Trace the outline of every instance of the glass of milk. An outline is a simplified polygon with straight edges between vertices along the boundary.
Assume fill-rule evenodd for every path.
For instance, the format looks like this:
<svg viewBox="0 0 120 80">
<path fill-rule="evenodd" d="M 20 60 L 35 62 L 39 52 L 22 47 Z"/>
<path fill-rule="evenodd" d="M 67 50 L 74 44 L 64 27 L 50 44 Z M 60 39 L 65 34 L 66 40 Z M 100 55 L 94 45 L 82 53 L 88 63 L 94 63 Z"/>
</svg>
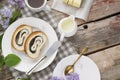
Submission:
<svg viewBox="0 0 120 80">
<path fill-rule="evenodd" d="M 71 16 L 64 18 L 60 21 L 58 25 L 58 29 L 61 34 L 60 40 L 61 42 L 64 38 L 65 37 L 71 37 L 72 36 L 76 33 L 77 29 L 77 25 L 75 21 L 75 17 L 71 15 Z"/>
</svg>

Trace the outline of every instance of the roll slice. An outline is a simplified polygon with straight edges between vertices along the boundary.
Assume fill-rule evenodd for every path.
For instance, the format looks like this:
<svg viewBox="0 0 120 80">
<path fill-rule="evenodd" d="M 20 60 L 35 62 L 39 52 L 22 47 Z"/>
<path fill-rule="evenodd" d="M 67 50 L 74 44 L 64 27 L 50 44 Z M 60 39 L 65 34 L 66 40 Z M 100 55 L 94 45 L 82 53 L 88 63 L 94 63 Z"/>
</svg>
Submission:
<svg viewBox="0 0 120 80">
<path fill-rule="evenodd" d="M 27 38 L 30 34 L 31 32 L 32 34 L 32 27 L 28 25 L 24 24 L 22 25 L 21 25 L 17 28 L 13 34 L 12 39 L 12 44 L 13 48 L 14 48 L 19 51 L 24 51 L 24 45 Z"/>
<path fill-rule="evenodd" d="M 41 49 L 42 49 L 45 44 L 47 40 L 47 38 L 46 34 L 40 31 L 36 31 L 32 33 L 28 36 L 28 37 L 25 42 L 25 47 L 24 45 L 25 51 L 29 57 L 33 58 L 37 58 L 40 54 Z"/>
</svg>

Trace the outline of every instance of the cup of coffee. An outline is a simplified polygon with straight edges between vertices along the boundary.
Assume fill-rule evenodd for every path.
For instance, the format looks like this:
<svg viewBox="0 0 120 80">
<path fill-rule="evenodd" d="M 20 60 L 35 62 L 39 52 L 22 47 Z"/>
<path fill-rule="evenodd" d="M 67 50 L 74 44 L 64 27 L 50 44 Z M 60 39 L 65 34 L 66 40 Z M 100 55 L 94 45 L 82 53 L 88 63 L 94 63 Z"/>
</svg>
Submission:
<svg viewBox="0 0 120 80">
<path fill-rule="evenodd" d="M 29 9 L 35 12 L 38 12 L 42 10 L 46 10 L 50 11 L 50 8 L 47 4 L 46 6 L 47 0 L 25 0 L 25 3 Z"/>
</svg>

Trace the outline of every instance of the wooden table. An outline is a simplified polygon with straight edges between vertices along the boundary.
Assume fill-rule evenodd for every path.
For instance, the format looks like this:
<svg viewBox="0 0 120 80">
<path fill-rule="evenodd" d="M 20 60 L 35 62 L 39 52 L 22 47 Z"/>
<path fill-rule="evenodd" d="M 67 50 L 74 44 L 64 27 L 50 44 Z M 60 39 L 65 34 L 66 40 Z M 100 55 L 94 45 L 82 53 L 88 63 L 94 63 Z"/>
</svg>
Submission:
<svg viewBox="0 0 120 80">
<path fill-rule="evenodd" d="M 90 11 L 89 17 L 87 22 L 82 22 L 78 19 L 76 19 L 78 26 L 78 30 L 76 35 L 70 38 L 68 38 L 71 42 L 75 49 L 81 49 L 86 46 L 90 47 L 88 53 L 84 54 L 86 55 L 92 59 L 97 65 L 100 71 L 101 75 L 101 80 L 120 80 L 120 0 L 94 0 L 94 2 Z M 55 21 L 59 21 L 57 23 L 63 18 L 67 16 L 69 16 L 65 14 L 54 10 L 52 10 L 52 13 L 54 14 L 54 18 L 55 17 L 61 16 Z M 48 2 L 50 6 L 53 0 L 49 0 Z M 89 28 L 82 29 L 87 26 Z M 8 77 L 10 77 L 9 75 Z"/>
<path fill-rule="evenodd" d="M 101 75 L 101 79 L 104 80 L 120 80 L 120 0 L 94 0 L 92 7 L 90 11 L 89 17 L 87 22 L 82 22 L 78 19 L 76 19 L 78 26 L 78 30 L 76 35 L 70 38 L 68 38 L 71 42 L 75 49 L 81 49 L 86 46 L 90 47 L 89 48 L 89 51 L 85 55 L 89 56 L 97 65 L 100 71 Z M 58 22 L 63 18 L 67 16 L 69 16 L 62 13 L 61 13 L 57 11 L 53 10 L 53 14 L 55 14 L 55 17 L 59 16 L 61 17 L 57 19 Z M 51 6 L 51 4 L 53 0 L 51 0 L 48 2 Z M 83 28 L 87 26 L 89 27 L 84 29 Z"/>
</svg>

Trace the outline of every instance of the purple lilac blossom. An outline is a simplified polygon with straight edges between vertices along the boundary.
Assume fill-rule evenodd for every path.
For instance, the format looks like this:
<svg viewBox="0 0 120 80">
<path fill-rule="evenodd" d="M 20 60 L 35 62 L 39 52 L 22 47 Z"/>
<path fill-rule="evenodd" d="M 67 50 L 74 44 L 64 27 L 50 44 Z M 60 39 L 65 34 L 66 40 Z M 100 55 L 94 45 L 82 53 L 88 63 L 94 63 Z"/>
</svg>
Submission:
<svg viewBox="0 0 120 80">
<path fill-rule="evenodd" d="M 3 21 L 1 19 L 0 21 L 0 25 L 3 25 Z"/>
<path fill-rule="evenodd" d="M 64 80 L 66 79 L 55 77 L 57 76 L 53 76 L 50 80 Z"/>
<path fill-rule="evenodd" d="M 17 3 L 20 8 L 23 9 L 25 5 L 23 0 L 16 0 Z"/>
<path fill-rule="evenodd" d="M 1 15 L 0 16 L 0 25 L 3 25 L 3 23 Z"/>
<path fill-rule="evenodd" d="M 80 80 L 79 77 L 80 76 L 76 73 L 74 73 L 66 76 L 66 80 Z"/>
<path fill-rule="evenodd" d="M 3 25 L 2 28 L 6 29 L 8 26 L 9 25 Z"/>
<path fill-rule="evenodd" d="M 72 77 L 75 79 L 72 80 L 80 80 L 79 77 L 80 76 L 76 73 L 74 73 L 73 75 L 72 73 Z"/>
<path fill-rule="evenodd" d="M 1 18 L 0 21 L 0 25 L 3 25 L 3 22 Z"/>
<path fill-rule="evenodd" d="M 71 80 L 72 78 L 72 76 L 71 75 L 67 75 L 66 78 L 66 80 Z"/>
<path fill-rule="evenodd" d="M 60 77 L 59 78 L 54 76 L 49 80 L 80 80 L 79 75 L 77 73 L 73 73 L 73 74 L 68 75 L 67 74 L 66 79 L 64 79 Z"/>
<path fill-rule="evenodd" d="M 15 4 L 16 6 L 16 4 L 15 0 L 8 0 L 8 3 L 14 6 Z"/>
<path fill-rule="evenodd" d="M 4 29 L 8 27 L 9 25 L 10 18 L 9 20 L 9 18 L 5 20 L 3 26 L 2 26 Z"/>
<path fill-rule="evenodd" d="M 12 10 L 10 8 L 6 7 L 5 7 L 1 10 L 0 11 L 0 15 L 1 13 L 2 17 L 9 18 L 12 16 Z"/>
</svg>

